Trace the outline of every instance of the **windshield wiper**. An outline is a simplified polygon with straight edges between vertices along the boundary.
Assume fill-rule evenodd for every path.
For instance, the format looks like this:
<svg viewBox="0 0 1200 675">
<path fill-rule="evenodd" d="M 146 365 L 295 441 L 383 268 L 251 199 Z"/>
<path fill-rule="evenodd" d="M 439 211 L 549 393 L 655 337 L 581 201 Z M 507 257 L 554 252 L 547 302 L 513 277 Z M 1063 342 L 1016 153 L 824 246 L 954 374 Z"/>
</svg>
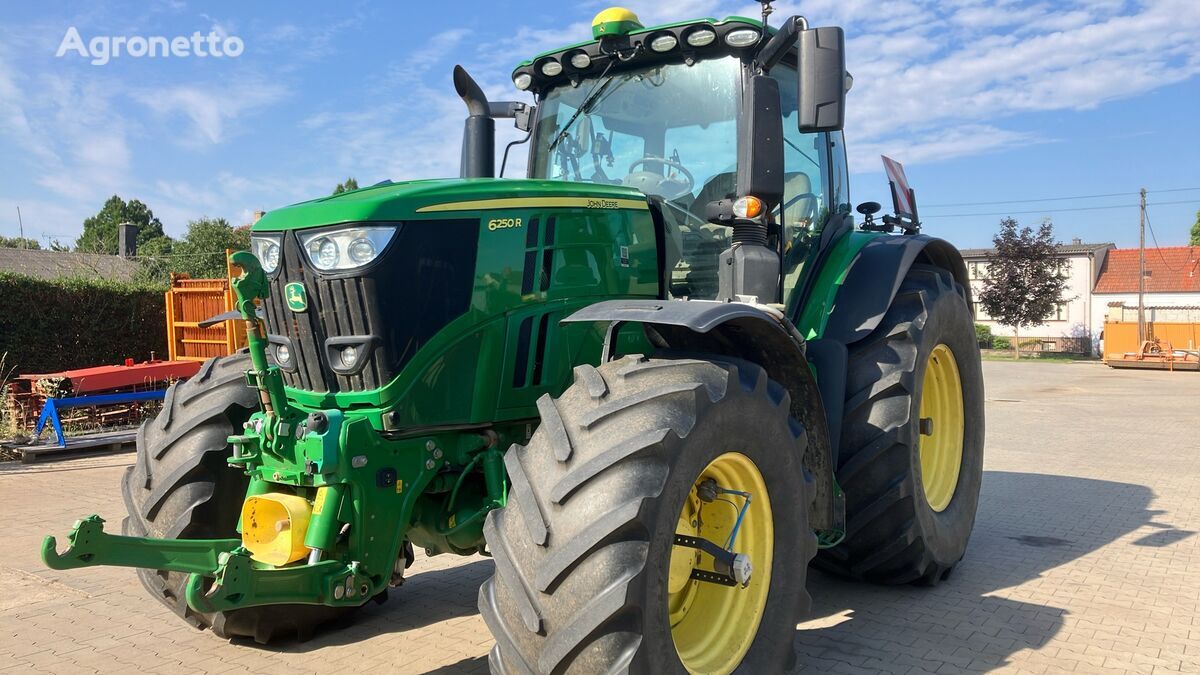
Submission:
<svg viewBox="0 0 1200 675">
<path fill-rule="evenodd" d="M 572 126 L 582 114 L 589 113 L 615 78 L 615 74 L 608 77 L 608 73 L 616 62 L 616 59 L 610 59 L 608 64 L 579 107 L 559 132 L 548 148 L 548 152 L 552 152 L 564 138 Z"/>
</svg>

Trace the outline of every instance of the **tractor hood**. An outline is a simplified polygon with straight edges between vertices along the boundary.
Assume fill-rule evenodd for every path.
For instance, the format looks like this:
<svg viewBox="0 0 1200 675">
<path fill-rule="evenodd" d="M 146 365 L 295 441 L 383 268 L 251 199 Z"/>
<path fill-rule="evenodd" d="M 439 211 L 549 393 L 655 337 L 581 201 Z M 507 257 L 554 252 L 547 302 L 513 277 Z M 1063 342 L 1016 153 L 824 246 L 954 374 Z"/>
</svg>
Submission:
<svg viewBox="0 0 1200 675">
<path fill-rule="evenodd" d="M 329 197 L 300 203 L 269 212 L 252 227 L 255 232 L 281 231 L 349 223 L 376 221 L 407 221 L 438 218 L 453 214 L 460 218 L 463 212 L 493 209 L 517 209 L 531 205 L 603 209 L 646 208 L 646 196 L 638 190 L 625 187 L 526 179 L 458 178 L 385 183 Z"/>
</svg>

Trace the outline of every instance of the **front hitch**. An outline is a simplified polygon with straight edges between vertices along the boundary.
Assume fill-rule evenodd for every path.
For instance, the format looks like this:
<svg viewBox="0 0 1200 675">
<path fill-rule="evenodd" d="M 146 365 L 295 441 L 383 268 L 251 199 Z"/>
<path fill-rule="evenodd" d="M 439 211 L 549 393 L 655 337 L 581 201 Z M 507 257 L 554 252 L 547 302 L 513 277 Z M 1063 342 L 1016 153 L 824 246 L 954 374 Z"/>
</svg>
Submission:
<svg viewBox="0 0 1200 675">
<path fill-rule="evenodd" d="M 354 565 L 347 565 L 334 560 L 277 568 L 265 568 L 252 561 L 248 551 L 241 549 L 221 555 L 220 565 L 214 580 L 195 573 L 188 580 L 185 591 L 186 602 L 195 611 L 209 613 L 262 605 L 297 604 L 319 604 L 331 606 L 358 606 L 373 596 L 374 583 Z"/>
<path fill-rule="evenodd" d="M 68 549 L 59 555 L 55 536 L 45 536 L 42 547 L 42 560 L 50 569 L 61 570 L 100 565 L 155 569 L 213 576 L 218 568 L 220 556 L 242 546 L 239 539 L 188 540 L 143 538 L 108 534 L 103 531 L 104 520 L 97 515 L 90 515 L 76 522 L 68 538 Z"/>
<path fill-rule="evenodd" d="M 195 612 L 210 613 L 263 605 L 288 604 L 320 604 L 332 606 L 358 606 L 373 596 L 379 583 L 365 574 L 357 563 L 345 564 L 334 560 L 276 568 L 256 562 L 238 539 L 193 540 L 159 539 L 113 535 L 103 532 L 104 520 L 97 515 L 90 515 L 76 522 L 68 538 L 68 550 L 59 554 L 54 536 L 45 537 L 42 547 L 42 561 L 51 569 L 62 570 L 101 565 L 164 570 L 190 574 L 185 593 L 187 603 Z"/>
</svg>

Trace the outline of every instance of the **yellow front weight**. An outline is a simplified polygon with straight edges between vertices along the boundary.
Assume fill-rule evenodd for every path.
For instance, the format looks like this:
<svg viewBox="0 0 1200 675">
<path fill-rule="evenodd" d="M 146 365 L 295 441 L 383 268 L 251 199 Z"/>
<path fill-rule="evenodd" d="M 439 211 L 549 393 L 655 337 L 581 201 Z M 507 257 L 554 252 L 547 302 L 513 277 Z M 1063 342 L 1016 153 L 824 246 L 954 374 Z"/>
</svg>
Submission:
<svg viewBox="0 0 1200 675">
<path fill-rule="evenodd" d="M 276 566 L 281 566 L 307 557 L 308 549 L 304 544 L 312 509 L 307 499 L 294 495 L 279 493 L 266 493 L 248 497 L 242 506 L 242 543 L 250 552 L 254 560 Z"/>
</svg>

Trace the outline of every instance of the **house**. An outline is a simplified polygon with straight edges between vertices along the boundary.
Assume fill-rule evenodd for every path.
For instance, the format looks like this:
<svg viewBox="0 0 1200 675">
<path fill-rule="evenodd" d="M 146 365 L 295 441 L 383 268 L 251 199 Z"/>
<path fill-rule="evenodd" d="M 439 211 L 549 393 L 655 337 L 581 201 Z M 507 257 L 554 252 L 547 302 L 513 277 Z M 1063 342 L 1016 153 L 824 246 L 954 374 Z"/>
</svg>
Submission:
<svg viewBox="0 0 1200 675">
<path fill-rule="evenodd" d="M 138 262 L 113 255 L 80 253 L 45 250 L 36 250 L 0 248 L 0 273 L 13 273 L 48 280 L 70 277 L 95 278 L 124 281 L 131 281 L 139 268 Z"/>
<path fill-rule="evenodd" d="M 48 280 L 72 278 L 105 279 L 119 281 L 132 281 L 141 266 L 133 259 L 136 254 L 136 239 L 138 228 L 130 224 L 122 224 L 118 229 L 120 255 L 68 252 L 64 251 L 0 248 L 0 273 L 11 273 Z"/>
<path fill-rule="evenodd" d="M 1145 322 L 1177 323 L 1200 322 L 1200 246 L 1173 246 L 1145 249 L 1145 279 L 1143 301 Z M 1106 319 L 1136 323 L 1139 285 L 1139 250 L 1134 248 L 1112 250 L 1102 267 L 1092 295 L 1093 332 L 1098 333 Z"/>
<path fill-rule="evenodd" d="M 1103 312 L 1096 318 L 1092 298 L 1093 288 L 1110 251 L 1115 249 L 1114 243 L 1085 243 L 1076 237 L 1070 244 L 1061 244 L 1056 247 L 1055 258 L 1059 274 L 1067 279 L 1062 301 L 1041 325 L 1019 330 L 1020 341 L 1039 339 L 1046 350 L 1082 353 L 1094 351 L 1093 339 L 1099 332 L 1103 319 Z M 1015 334 L 1012 327 L 1002 325 L 990 318 L 978 299 L 986 279 L 989 260 L 995 255 L 995 249 L 962 249 L 961 253 L 967 265 L 973 299 L 976 321 L 991 328 L 994 335 L 1011 337 Z"/>
</svg>

